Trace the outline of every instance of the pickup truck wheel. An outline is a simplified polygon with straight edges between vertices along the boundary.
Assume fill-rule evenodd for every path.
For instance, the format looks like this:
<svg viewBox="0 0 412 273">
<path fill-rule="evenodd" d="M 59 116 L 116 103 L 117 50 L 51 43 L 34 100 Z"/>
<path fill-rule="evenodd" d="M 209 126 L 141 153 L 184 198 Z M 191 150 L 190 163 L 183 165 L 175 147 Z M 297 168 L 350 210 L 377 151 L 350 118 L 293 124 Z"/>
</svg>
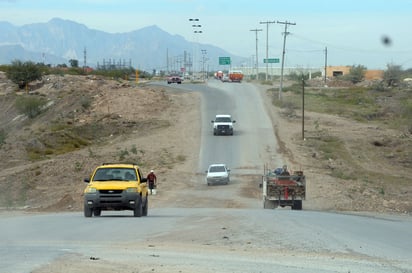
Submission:
<svg viewBox="0 0 412 273">
<path fill-rule="evenodd" d="M 143 213 L 142 202 L 141 198 L 139 197 L 137 201 L 137 203 L 136 208 L 135 206 L 133 213 L 134 211 L 134 217 L 141 217 Z"/>
<path fill-rule="evenodd" d="M 90 208 L 89 207 L 86 203 L 84 206 L 84 216 L 87 217 L 92 217 L 92 213 L 94 211 Z"/>
<path fill-rule="evenodd" d="M 142 212 L 142 216 L 147 216 L 148 214 L 148 197 L 146 197 L 145 205 L 143 207 Z"/>
<path fill-rule="evenodd" d="M 275 201 L 269 200 L 265 198 L 264 197 L 263 205 L 264 209 L 272 209 L 276 208 Z"/>
<path fill-rule="evenodd" d="M 292 210 L 302 210 L 302 200 L 295 200 L 292 206 Z"/>
</svg>

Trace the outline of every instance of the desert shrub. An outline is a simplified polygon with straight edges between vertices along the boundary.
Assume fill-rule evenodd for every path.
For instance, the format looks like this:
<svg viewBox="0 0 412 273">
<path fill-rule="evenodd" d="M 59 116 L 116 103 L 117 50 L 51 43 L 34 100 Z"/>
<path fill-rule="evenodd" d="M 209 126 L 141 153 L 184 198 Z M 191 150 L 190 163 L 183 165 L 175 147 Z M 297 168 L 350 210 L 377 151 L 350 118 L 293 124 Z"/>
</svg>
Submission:
<svg viewBox="0 0 412 273">
<path fill-rule="evenodd" d="M 344 77 L 346 79 L 350 81 L 355 84 L 361 82 L 364 78 L 365 73 L 367 69 L 366 67 L 362 65 L 357 65 L 359 66 L 352 66 L 350 69 L 349 74 Z"/>
<path fill-rule="evenodd" d="M 42 110 L 44 105 L 46 104 L 46 100 L 42 98 L 34 96 L 21 96 L 17 98 L 15 102 L 15 106 L 20 113 L 24 114 L 30 118 L 34 118 L 40 114 Z"/>
<path fill-rule="evenodd" d="M 88 109 L 91 105 L 92 101 L 90 97 L 83 96 L 81 99 L 81 105 L 84 109 Z"/>
<path fill-rule="evenodd" d="M 292 92 L 296 94 L 301 94 L 302 92 L 302 84 L 301 79 L 300 81 L 284 88 L 283 89 L 284 92 Z"/>
<path fill-rule="evenodd" d="M 28 61 L 29 62 L 22 62 L 18 60 L 16 60 L 12 62 L 12 63 L 7 69 L 6 74 L 9 79 L 13 82 L 17 84 L 18 84 L 19 88 L 22 89 L 30 82 L 36 80 L 40 80 L 42 76 L 42 71 L 41 67 L 32 62 Z"/>
<path fill-rule="evenodd" d="M 392 87 L 396 86 L 400 83 L 403 72 L 401 66 L 392 64 L 388 64 L 387 66 L 387 70 L 384 71 L 383 78 L 384 82 L 388 85 L 386 86 Z"/>
<path fill-rule="evenodd" d="M 286 77 L 290 80 L 299 82 L 303 80 L 308 80 L 309 78 L 309 73 L 297 72 L 294 71 L 292 72 Z"/>
</svg>

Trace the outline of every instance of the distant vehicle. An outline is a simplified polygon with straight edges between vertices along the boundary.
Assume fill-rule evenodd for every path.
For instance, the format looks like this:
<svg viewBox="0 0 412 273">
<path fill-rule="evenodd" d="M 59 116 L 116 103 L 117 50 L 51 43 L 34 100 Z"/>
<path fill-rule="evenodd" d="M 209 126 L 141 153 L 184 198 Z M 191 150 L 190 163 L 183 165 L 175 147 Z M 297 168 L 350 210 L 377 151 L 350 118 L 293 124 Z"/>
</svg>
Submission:
<svg viewBox="0 0 412 273">
<path fill-rule="evenodd" d="M 181 84 L 183 80 L 182 79 L 180 76 L 169 76 L 167 79 L 167 83 L 169 84 L 174 83 Z"/>
<path fill-rule="evenodd" d="M 230 181 L 230 171 L 225 164 L 211 164 L 206 172 L 206 181 L 208 186 L 214 184 L 228 184 Z"/>
<path fill-rule="evenodd" d="M 238 82 L 240 83 L 243 79 L 243 75 L 242 71 L 238 70 L 233 70 L 229 71 L 229 78 L 231 82 Z"/>
<path fill-rule="evenodd" d="M 236 121 L 232 119 L 231 115 L 225 114 L 219 114 L 215 116 L 215 120 L 212 120 L 213 126 L 213 134 L 216 135 L 233 135 L 234 130 L 233 129 L 233 124 L 237 122 Z"/>
<path fill-rule="evenodd" d="M 216 72 L 215 73 L 215 78 L 221 80 L 223 76 L 223 72 L 222 71 L 218 71 Z"/>
<path fill-rule="evenodd" d="M 230 80 L 228 76 L 226 75 L 224 75 L 221 79 L 222 82 L 229 82 Z"/>
</svg>

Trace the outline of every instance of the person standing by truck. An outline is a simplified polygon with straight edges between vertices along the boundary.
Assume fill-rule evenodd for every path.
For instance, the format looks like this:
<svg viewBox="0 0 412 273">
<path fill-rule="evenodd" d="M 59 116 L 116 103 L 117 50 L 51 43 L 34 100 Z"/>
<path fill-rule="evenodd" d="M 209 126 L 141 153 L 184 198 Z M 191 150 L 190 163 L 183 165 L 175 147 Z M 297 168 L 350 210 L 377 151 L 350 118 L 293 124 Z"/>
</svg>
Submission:
<svg viewBox="0 0 412 273">
<path fill-rule="evenodd" d="M 150 195 L 151 194 L 153 194 L 153 189 L 157 188 L 156 187 L 157 182 L 157 178 L 154 172 L 154 170 L 151 170 L 149 174 L 147 176 L 147 180 L 149 184 Z"/>
<path fill-rule="evenodd" d="M 283 165 L 281 174 L 279 175 L 286 176 L 290 176 L 290 172 L 288 170 L 287 165 Z"/>
</svg>

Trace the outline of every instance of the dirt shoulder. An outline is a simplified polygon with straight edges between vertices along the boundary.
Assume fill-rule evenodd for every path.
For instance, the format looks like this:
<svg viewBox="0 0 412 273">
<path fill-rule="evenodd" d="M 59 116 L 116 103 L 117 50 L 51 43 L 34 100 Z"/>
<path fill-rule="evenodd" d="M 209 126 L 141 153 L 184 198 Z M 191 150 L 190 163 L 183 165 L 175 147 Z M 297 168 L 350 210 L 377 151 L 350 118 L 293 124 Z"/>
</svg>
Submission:
<svg viewBox="0 0 412 273">
<path fill-rule="evenodd" d="M 306 111 L 304 124 L 302 128 L 302 114 L 299 110 L 291 114 L 289 109 L 274 107 L 271 102 L 271 93 L 265 91 L 266 101 L 266 106 L 272 118 L 279 145 L 279 151 L 292 169 L 302 169 L 306 173 L 308 184 L 307 199 L 304 203 L 304 208 L 314 210 L 320 210 L 369 212 L 412 213 L 411 197 L 412 193 L 412 185 L 407 181 L 411 170 L 410 164 L 397 164 L 394 156 L 395 150 L 410 151 L 411 147 L 411 136 L 405 133 L 374 124 L 358 122 L 343 117 Z M 319 145 L 337 139 L 342 150 L 340 154 L 344 154 L 345 158 L 328 157 Z M 284 96 L 292 95 L 285 92 Z"/>
</svg>

